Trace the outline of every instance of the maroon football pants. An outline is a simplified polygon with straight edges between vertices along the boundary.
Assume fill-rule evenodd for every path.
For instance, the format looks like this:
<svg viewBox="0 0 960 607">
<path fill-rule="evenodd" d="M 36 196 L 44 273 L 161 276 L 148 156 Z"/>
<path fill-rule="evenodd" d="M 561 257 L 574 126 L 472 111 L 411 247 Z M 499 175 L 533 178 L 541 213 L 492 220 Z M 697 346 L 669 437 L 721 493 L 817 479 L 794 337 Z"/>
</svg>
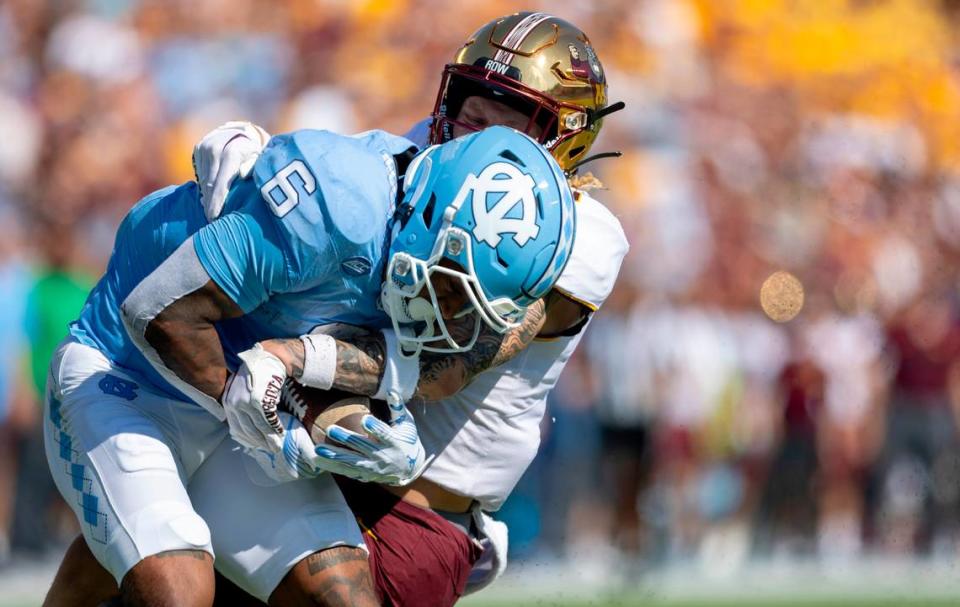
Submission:
<svg viewBox="0 0 960 607">
<path fill-rule="evenodd" d="M 379 597 L 384 606 L 446 607 L 454 604 L 462 595 L 473 565 L 481 555 L 482 549 L 465 532 L 435 512 L 407 503 L 376 485 L 361 483 L 336 476 L 339 485 L 362 530 L 370 555 L 370 568 Z"/>
</svg>

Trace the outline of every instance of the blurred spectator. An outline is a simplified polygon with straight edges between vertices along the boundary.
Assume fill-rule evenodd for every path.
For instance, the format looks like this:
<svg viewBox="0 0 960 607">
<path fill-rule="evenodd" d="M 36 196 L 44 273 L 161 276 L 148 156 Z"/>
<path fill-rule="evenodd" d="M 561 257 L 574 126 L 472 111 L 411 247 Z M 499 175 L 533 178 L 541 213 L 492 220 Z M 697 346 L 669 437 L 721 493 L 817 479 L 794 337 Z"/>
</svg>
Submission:
<svg viewBox="0 0 960 607">
<path fill-rule="evenodd" d="M 76 318 L 93 283 L 90 277 L 74 269 L 77 248 L 72 227 L 56 221 L 42 221 L 33 227 L 34 242 L 39 244 L 43 264 L 37 268 L 33 285 L 25 299 L 29 341 L 29 357 L 35 404 L 34 426 L 21 437 L 16 446 L 19 463 L 13 543 L 17 548 L 38 554 L 70 537 L 58 528 L 61 520 L 74 520 L 64 517 L 64 506 L 50 476 L 44 473 L 46 466 L 42 428 L 39 418 L 45 391 L 49 361 L 59 342 L 65 337 L 69 323 Z"/>
<path fill-rule="evenodd" d="M 646 339 L 633 311 L 633 294 L 626 286 L 615 290 L 593 322 L 587 335 L 587 351 L 596 392 L 595 414 L 600 426 L 602 475 L 606 494 L 613 510 L 610 525 L 610 537 L 614 546 L 628 559 L 638 559 L 648 538 L 644 537 L 644 522 L 638 509 L 642 489 L 649 477 L 652 452 L 651 444 L 652 432 L 650 427 L 654 411 L 656 394 L 654 383 L 657 379 L 658 368 L 648 349 L 639 346 Z"/>
<path fill-rule="evenodd" d="M 960 441 L 957 430 L 957 419 L 950 401 L 949 382 L 960 355 L 960 312 L 954 295 L 931 296 L 917 300 L 892 322 L 888 329 L 890 349 L 896 365 L 887 413 L 886 434 L 879 473 L 880 491 L 876 524 L 879 542 L 887 550 L 898 552 L 929 551 L 939 539 L 952 551 L 959 540 L 956 515 L 960 500 L 960 493 L 957 489 Z"/>
<path fill-rule="evenodd" d="M 23 434 L 31 434 L 36 421 L 35 410 L 25 389 L 26 377 L 24 361 L 27 353 L 27 343 L 25 331 L 26 302 L 30 281 L 29 271 L 20 249 L 22 245 L 20 220 L 4 199 L 0 198 L 0 225 L 4 225 L 5 235 L 0 241 L 0 291 L 4 296 L 0 301 L 0 565 L 6 564 L 10 555 L 14 505 L 17 494 L 15 487 L 18 453 L 16 447 Z"/>
<path fill-rule="evenodd" d="M 859 556 L 863 546 L 865 507 L 864 502 L 864 487 L 868 470 L 876 455 L 882 426 L 882 398 L 885 394 L 882 357 L 883 341 L 882 328 L 872 316 L 864 315 L 851 317 L 829 314 L 812 322 L 805 337 L 813 358 L 825 376 L 824 407 L 817 426 L 817 447 L 819 464 L 818 493 L 818 550 L 822 556 L 830 558 L 849 558 Z"/>
<path fill-rule="evenodd" d="M 815 492 L 818 461 L 816 449 L 817 441 L 817 425 L 823 411 L 826 377 L 803 343 L 797 331 L 791 331 L 791 359 L 783 369 L 777 379 L 777 397 L 782 406 L 779 447 L 771 463 L 758 513 L 758 546 L 762 554 L 788 552 L 809 555 L 814 554 L 818 510 Z"/>
<path fill-rule="evenodd" d="M 543 424 L 543 441 L 532 473 L 542 477 L 543 483 L 540 497 L 544 504 L 551 505 L 543 511 L 541 551 L 554 558 L 588 559 L 605 556 L 609 542 L 609 519 L 606 499 L 597 489 L 602 485 L 602 473 L 596 467 L 601 438 L 595 413 L 596 382 L 583 351 L 578 349 L 568 362 L 548 400 L 548 415 Z"/>
</svg>

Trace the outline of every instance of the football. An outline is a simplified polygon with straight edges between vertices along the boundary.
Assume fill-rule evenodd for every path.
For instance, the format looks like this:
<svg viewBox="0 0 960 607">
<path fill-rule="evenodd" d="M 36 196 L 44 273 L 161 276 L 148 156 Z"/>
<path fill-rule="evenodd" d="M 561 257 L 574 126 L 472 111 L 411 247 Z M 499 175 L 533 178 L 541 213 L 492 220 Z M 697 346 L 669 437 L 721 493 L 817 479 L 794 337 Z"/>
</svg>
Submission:
<svg viewBox="0 0 960 607">
<path fill-rule="evenodd" d="M 308 387 L 292 379 L 287 379 L 282 388 L 280 403 L 280 409 L 294 415 L 309 432 L 312 440 L 318 445 L 327 443 L 326 430 L 329 426 L 335 424 L 362 435 L 367 435 L 361 424 L 362 417 L 370 412 L 383 421 L 389 420 L 387 405 L 382 401 L 373 401 L 367 396 L 357 395 L 334 389 L 326 390 Z M 331 441 L 333 445 L 345 446 Z"/>
</svg>

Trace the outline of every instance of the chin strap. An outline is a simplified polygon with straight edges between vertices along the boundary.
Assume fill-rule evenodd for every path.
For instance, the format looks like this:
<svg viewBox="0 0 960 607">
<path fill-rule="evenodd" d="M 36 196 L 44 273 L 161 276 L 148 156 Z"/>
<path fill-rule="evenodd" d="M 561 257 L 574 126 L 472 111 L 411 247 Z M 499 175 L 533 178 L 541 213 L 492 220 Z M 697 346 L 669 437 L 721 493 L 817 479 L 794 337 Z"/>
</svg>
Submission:
<svg viewBox="0 0 960 607">
<path fill-rule="evenodd" d="M 622 100 L 612 104 L 599 109 L 600 110 L 588 110 L 588 126 L 603 118 L 608 115 L 621 110 L 625 109 L 625 104 Z"/>
<path fill-rule="evenodd" d="M 591 126 L 601 119 L 613 113 L 624 109 L 626 104 L 622 101 L 617 102 L 597 110 L 588 110 L 587 126 Z M 596 154 L 585 158 L 579 161 L 564 171 L 565 176 L 569 178 L 575 174 L 578 168 L 590 162 L 601 159 L 608 158 L 617 158 L 623 155 L 621 151 L 605 152 Z"/>
<path fill-rule="evenodd" d="M 622 152 L 618 151 L 606 152 L 596 154 L 583 159 L 576 163 L 563 172 L 567 178 L 569 178 L 574 175 L 579 168 L 585 164 L 597 160 L 607 158 L 618 158 L 622 156 Z"/>
</svg>

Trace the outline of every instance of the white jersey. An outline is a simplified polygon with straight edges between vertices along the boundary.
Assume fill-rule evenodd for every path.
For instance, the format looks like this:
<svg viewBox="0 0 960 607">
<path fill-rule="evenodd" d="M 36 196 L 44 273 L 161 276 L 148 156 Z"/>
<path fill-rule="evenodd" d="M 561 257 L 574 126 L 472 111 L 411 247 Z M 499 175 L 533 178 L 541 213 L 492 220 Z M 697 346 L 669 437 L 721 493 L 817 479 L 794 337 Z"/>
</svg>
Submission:
<svg viewBox="0 0 960 607">
<path fill-rule="evenodd" d="M 457 394 L 438 403 L 417 404 L 411 407 L 427 454 L 436 456 L 422 476 L 454 493 L 476 499 L 484 510 L 493 511 L 499 509 L 534 458 L 540 443 L 540 425 L 546 409 L 546 399 L 581 338 L 582 329 L 578 334 L 545 340 L 537 339 L 513 359 L 498 367 L 484 372 Z M 555 288 L 594 310 L 601 305 L 612 289 L 628 245 L 620 223 L 605 207 L 585 193 L 577 192 L 577 233 L 571 257 Z"/>
</svg>

